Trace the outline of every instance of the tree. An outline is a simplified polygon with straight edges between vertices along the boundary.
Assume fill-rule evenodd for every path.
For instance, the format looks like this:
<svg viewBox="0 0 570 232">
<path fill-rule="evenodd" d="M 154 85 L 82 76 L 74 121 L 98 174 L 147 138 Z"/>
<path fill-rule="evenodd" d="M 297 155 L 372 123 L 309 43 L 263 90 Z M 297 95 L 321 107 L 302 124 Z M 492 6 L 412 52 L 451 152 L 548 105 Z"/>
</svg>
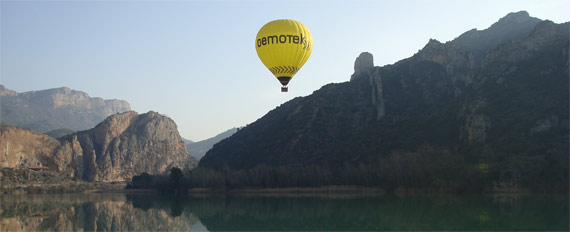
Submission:
<svg viewBox="0 0 570 232">
<path fill-rule="evenodd" d="M 175 192 L 176 193 L 182 193 L 182 188 L 183 175 L 182 170 L 176 167 L 173 167 L 170 171 L 170 179 L 171 187 Z"/>
</svg>

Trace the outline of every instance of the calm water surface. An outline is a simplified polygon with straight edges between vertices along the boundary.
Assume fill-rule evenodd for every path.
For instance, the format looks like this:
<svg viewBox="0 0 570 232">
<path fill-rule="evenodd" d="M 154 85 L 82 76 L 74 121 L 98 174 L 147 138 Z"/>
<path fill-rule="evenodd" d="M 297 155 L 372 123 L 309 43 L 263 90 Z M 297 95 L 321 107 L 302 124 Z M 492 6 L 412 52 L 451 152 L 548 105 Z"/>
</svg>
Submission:
<svg viewBox="0 0 570 232">
<path fill-rule="evenodd" d="M 273 196 L 255 197 L 222 196 L 210 197 L 182 197 L 178 198 L 148 195 L 102 194 L 77 194 L 73 195 L 0 195 L 0 231 L 82 231 L 214 231 L 305 230 L 333 231 L 356 230 L 374 231 L 379 230 L 425 230 L 528 231 L 569 231 L 569 203 L 567 195 L 563 195 L 443 196 L 402 197 L 390 196 L 368 197 L 327 196 L 311 197 L 277 197 Z"/>
</svg>

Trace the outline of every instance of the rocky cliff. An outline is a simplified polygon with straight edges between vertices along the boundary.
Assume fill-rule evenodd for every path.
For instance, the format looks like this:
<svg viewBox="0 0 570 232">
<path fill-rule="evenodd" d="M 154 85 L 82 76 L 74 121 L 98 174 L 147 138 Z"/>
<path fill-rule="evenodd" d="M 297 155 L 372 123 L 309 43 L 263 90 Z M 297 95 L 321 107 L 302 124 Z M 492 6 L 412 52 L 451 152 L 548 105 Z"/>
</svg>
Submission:
<svg viewBox="0 0 570 232">
<path fill-rule="evenodd" d="M 75 133 L 58 139 L 30 130 L 7 125 L 1 125 L 0 146 L 0 168 L 24 168 L 49 170 L 64 176 L 92 181 L 121 181 L 130 180 L 133 176 L 146 172 L 150 174 L 165 174 L 173 167 L 188 169 L 196 165 L 197 161 L 189 155 L 183 142 L 177 130 L 176 124 L 171 119 L 154 112 L 139 115 L 135 112 L 129 111 L 124 113 L 113 115 L 109 117 L 92 129 Z"/>
<path fill-rule="evenodd" d="M 20 93 L 10 90 L 0 84 L 1 110 L 0 118 L 2 123 L 9 124 L 38 131 L 43 133 L 63 128 L 75 131 L 90 129 L 110 115 L 131 110 L 128 102 L 121 100 L 104 100 L 100 98 L 92 98 L 86 93 L 65 88 L 58 88 L 45 90 Z"/>
<path fill-rule="evenodd" d="M 2 125 L 0 128 L 0 145 L 1 149 L 0 160 L 0 167 L 9 167 L 13 168 L 20 167 L 37 167 L 48 166 L 50 162 L 45 161 L 51 160 L 54 152 L 61 144 L 57 139 L 31 130 L 19 128 L 14 126 Z"/>
<path fill-rule="evenodd" d="M 349 82 L 327 85 L 306 97 L 296 98 L 283 104 L 229 138 L 215 145 L 201 160 L 199 167 L 239 171 L 231 177 L 248 176 L 235 180 L 235 185 L 289 186 L 296 185 L 348 184 L 379 185 L 387 188 L 408 187 L 422 188 L 427 187 L 473 191 L 524 186 L 538 191 L 547 188 L 568 191 L 568 102 L 569 96 L 568 23 L 558 24 L 530 17 L 526 12 L 510 13 L 486 30 L 472 30 L 447 43 L 431 40 L 414 56 L 383 67 L 374 67 L 372 55 L 364 52 L 355 61 L 355 71 Z M 272 177 L 253 184 L 252 174 Z"/>
</svg>

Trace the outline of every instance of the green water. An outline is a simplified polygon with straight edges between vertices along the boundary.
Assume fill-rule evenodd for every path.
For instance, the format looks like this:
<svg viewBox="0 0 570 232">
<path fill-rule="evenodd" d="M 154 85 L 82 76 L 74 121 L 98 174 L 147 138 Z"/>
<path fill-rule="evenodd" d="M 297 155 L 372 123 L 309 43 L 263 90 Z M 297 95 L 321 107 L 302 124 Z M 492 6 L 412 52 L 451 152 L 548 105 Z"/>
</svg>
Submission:
<svg viewBox="0 0 570 232">
<path fill-rule="evenodd" d="M 363 231 L 392 230 L 425 231 L 459 230 L 464 231 L 567 231 L 569 227 L 569 204 L 567 195 L 513 195 L 493 196 L 489 195 L 465 196 L 428 196 L 398 197 L 394 196 L 364 197 L 330 196 L 308 197 L 277 197 L 273 196 L 259 197 L 216 196 L 212 197 L 182 197 L 178 198 L 149 195 L 102 194 L 77 194 L 75 195 L 0 195 L 0 215 L 2 231 L 35 231 L 39 230 L 74 231 L 82 230 L 113 231 L 230 231 L 234 230 L 245 231 L 274 230 Z"/>
</svg>

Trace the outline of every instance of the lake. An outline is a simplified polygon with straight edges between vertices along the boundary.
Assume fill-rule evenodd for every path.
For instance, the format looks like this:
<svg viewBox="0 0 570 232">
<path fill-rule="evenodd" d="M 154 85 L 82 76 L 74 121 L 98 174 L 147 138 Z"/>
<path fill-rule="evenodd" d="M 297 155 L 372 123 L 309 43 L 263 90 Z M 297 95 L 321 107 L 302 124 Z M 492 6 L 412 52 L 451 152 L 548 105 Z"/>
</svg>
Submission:
<svg viewBox="0 0 570 232">
<path fill-rule="evenodd" d="M 439 196 L 411 196 L 401 197 L 388 195 L 371 197 L 363 196 L 341 196 L 329 195 L 307 196 L 226 196 L 186 197 L 168 197 L 156 195 L 98 194 L 49 194 L 44 195 L 0 195 L 0 231 L 81 231 L 211 231 L 308 230 L 329 231 L 424 230 L 522 231 L 569 230 L 569 203 L 567 195 L 501 195 Z"/>
</svg>

